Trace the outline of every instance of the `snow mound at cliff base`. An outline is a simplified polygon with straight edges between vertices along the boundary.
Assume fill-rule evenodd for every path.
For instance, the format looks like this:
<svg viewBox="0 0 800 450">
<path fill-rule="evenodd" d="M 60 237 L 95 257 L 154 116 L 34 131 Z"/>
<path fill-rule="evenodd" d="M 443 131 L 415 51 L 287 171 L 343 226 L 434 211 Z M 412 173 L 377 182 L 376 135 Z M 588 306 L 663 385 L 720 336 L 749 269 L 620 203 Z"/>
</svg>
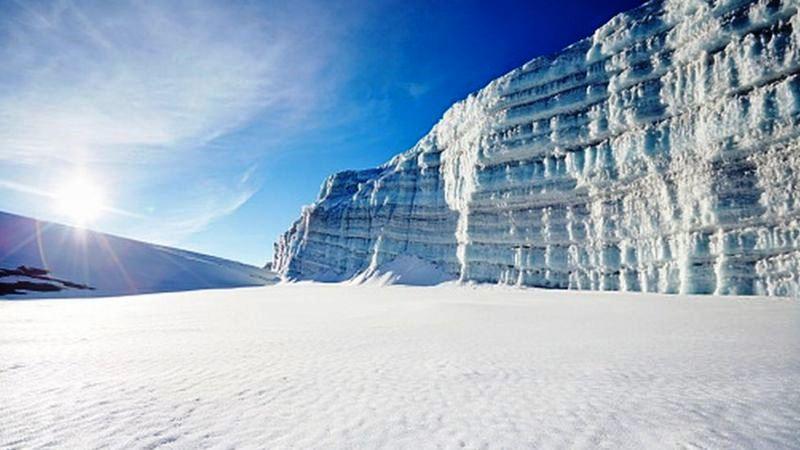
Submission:
<svg viewBox="0 0 800 450">
<path fill-rule="evenodd" d="M 384 286 L 393 285 L 430 286 L 456 280 L 455 276 L 448 274 L 436 265 L 413 256 L 403 255 L 374 268 L 370 268 L 359 274 L 351 280 L 351 284 L 367 284 Z"/>
</svg>

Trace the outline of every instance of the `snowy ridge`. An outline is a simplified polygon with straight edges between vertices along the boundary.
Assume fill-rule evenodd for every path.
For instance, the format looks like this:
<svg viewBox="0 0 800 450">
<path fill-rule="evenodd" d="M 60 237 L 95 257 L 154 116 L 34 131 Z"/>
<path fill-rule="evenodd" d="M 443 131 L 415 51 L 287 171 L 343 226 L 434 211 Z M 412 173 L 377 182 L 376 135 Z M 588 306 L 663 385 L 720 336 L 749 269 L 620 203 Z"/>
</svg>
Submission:
<svg viewBox="0 0 800 450">
<path fill-rule="evenodd" d="M 377 169 L 341 172 L 328 179 L 318 199 L 277 242 L 273 268 L 291 278 L 315 279 L 321 272 L 344 279 L 403 255 L 418 257 L 461 279 L 560 288 L 686 293 L 792 295 L 800 291 L 800 17 L 797 2 L 722 0 L 712 5 L 699 1 L 663 0 L 618 15 L 591 36 L 552 56 L 534 59 L 450 108 L 439 123 L 416 146 Z"/>
<path fill-rule="evenodd" d="M 211 256 L 122 238 L 105 234 L 37 220 L 0 212 L 0 298 L 65 297 L 105 296 L 263 285 L 278 282 L 275 274 L 255 267 Z"/>
</svg>

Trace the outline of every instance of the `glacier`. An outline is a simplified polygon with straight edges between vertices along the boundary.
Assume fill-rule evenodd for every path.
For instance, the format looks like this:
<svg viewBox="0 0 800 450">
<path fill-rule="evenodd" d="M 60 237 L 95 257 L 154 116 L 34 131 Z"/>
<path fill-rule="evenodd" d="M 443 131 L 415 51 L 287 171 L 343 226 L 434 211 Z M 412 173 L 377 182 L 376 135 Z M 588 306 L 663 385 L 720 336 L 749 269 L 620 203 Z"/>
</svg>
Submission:
<svg viewBox="0 0 800 450">
<path fill-rule="evenodd" d="M 343 280 L 387 264 L 401 256 L 421 259 L 459 280 L 557 288 L 727 295 L 796 295 L 800 289 L 800 2 L 794 0 L 656 0 L 618 15 L 588 37 L 551 56 L 539 57 L 501 77 L 451 107 L 429 133 L 410 149 L 377 168 L 336 173 L 325 181 L 318 198 L 274 245 L 273 269 L 290 279 Z"/>
</svg>

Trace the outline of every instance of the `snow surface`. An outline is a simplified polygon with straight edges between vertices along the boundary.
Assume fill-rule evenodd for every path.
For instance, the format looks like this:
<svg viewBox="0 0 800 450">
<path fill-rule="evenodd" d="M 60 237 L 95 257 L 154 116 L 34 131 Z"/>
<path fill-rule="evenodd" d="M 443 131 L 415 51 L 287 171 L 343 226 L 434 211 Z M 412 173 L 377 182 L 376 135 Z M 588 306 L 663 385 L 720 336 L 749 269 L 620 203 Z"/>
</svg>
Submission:
<svg viewBox="0 0 800 450">
<path fill-rule="evenodd" d="M 413 147 L 378 168 L 333 174 L 323 185 L 320 196 L 275 244 L 273 269 L 293 279 L 345 279 L 404 254 L 431 262 L 461 280 L 560 288 L 678 293 L 792 295 L 800 293 L 800 17 L 797 0 L 655 0 L 615 17 L 590 36 L 551 56 L 537 58 L 486 85 L 484 89 L 453 105 L 427 135 Z"/>
<path fill-rule="evenodd" d="M 96 232 L 0 212 L 0 269 L 14 269 L 21 265 L 48 270 L 53 278 L 90 286 L 94 290 L 65 289 L 58 292 L 28 293 L 0 298 L 18 298 L 126 295 L 145 293 L 263 285 L 278 282 L 277 275 L 259 268 L 207 255 L 131 240 Z M 5 277 L 0 277 L 0 283 L 11 282 Z M 27 281 L 38 282 L 42 280 L 28 278 Z"/>
<path fill-rule="evenodd" d="M 0 448 L 35 448 L 49 445 L 61 448 L 436 448 L 799 448 L 800 440 L 800 302 L 785 299 L 697 297 L 589 292 L 524 290 L 501 287 L 385 287 L 304 283 L 266 287 L 144 295 L 118 298 L 0 302 Z"/>
</svg>

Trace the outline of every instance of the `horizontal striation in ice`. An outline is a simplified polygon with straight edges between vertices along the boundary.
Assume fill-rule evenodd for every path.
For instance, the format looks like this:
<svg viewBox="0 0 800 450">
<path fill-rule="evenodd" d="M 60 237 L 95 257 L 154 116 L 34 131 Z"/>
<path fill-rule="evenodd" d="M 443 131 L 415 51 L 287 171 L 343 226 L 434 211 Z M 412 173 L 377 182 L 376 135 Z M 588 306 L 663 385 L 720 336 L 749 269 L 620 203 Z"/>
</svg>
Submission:
<svg viewBox="0 0 800 450">
<path fill-rule="evenodd" d="M 326 181 L 318 199 L 275 244 L 274 268 L 290 278 L 340 280 L 408 254 L 427 261 L 464 280 L 560 288 L 681 293 L 792 295 L 800 290 L 800 17 L 796 0 L 724 0 L 715 2 L 666 0 L 654 1 L 617 16 L 593 34 L 552 56 L 534 59 L 453 106 L 417 145 L 377 169 L 336 173 Z"/>
</svg>

